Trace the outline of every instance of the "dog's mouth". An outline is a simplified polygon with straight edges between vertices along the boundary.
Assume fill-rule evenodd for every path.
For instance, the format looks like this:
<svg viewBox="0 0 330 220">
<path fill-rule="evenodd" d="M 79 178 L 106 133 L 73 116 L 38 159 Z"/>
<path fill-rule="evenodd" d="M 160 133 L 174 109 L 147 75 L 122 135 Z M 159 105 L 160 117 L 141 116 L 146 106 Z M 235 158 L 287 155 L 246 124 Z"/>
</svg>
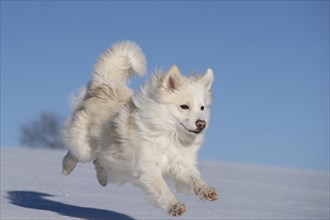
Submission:
<svg viewBox="0 0 330 220">
<path fill-rule="evenodd" d="M 197 134 L 201 133 L 203 131 L 201 130 L 191 130 L 186 127 L 183 123 L 180 123 L 185 130 L 192 133 Z"/>
</svg>

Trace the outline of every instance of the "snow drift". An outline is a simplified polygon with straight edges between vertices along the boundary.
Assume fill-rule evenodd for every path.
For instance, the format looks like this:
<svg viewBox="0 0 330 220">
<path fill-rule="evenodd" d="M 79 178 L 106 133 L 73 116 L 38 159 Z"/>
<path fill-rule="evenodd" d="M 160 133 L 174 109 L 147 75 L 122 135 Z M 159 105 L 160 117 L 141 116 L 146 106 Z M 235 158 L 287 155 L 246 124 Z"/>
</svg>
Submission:
<svg viewBox="0 0 330 220">
<path fill-rule="evenodd" d="M 162 210 L 154 207 L 146 202 L 143 192 L 138 188 L 128 184 L 123 186 L 112 185 L 102 188 L 97 181 L 95 171 L 92 164 L 80 164 L 70 176 L 62 176 L 61 171 L 61 161 L 66 152 L 57 150 L 50 150 L 19 148 L 1 148 L 1 219 L 125 219 L 165 219 L 174 218 L 169 216 Z M 218 201 L 212 203 L 200 200 L 195 196 L 188 196 L 176 193 L 177 198 L 187 204 L 187 214 L 177 219 L 329 219 L 329 172 L 308 171 L 291 169 L 266 167 L 250 165 L 202 161 L 199 166 L 202 175 L 210 186 L 214 186 L 220 190 L 220 197 Z"/>
</svg>

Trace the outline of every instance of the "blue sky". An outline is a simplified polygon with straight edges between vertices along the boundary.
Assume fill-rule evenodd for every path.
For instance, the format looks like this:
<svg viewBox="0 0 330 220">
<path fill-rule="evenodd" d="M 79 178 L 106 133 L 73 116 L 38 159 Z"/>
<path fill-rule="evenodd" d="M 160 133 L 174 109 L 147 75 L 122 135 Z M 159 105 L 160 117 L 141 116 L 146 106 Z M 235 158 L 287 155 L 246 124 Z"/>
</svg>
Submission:
<svg viewBox="0 0 330 220">
<path fill-rule="evenodd" d="M 36 118 L 43 111 L 52 111 L 65 117 L 69 115 L 68 102 L 69 95 L 90 79 L 92 69 L 97 58 L 105 49 L 115 42 L 129 39 L 137 42 L 145 52 L 148 62 L 148 76 L 156 68 L 168 68 L 173 64 L 177 64 L 183 73 L 204 72 L 209 66 L 215 71 L 214 95 L 211 120 L 205 143 L 200 152 L 200 158 L 206 160 L 216 160 L 320 170 L 329 170 L 329 1 L 168 1 L 122 1 L 1 1 L 1 146 L 19 146 L 19 128 L 21 124 Z M 145 78 L 131 82 L 134 88 L 138 88 Z"/>
</svg>

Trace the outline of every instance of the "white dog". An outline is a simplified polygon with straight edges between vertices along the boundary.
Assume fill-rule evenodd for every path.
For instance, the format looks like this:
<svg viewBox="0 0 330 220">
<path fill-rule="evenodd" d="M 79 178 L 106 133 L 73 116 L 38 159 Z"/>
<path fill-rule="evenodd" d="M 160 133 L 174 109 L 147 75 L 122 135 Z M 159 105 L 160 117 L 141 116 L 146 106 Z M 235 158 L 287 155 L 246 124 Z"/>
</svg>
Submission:
<svg viewBox="0 0 330 220">
<path fill-rule="evenodd" d="M 138 45 L 133 42 L 127 41 L 115 44 L 100 57 L 95 67 L 91 81 L 73 101 L 72 117 L 66 121 L 63 131 L 63 139 L 70 150 L 63 160 L 63 174 L 68 175 L 75 167 L 77 162 L 87 162 L 94 161 L 99 183 L 104 187 L 108 182 L 115 183 L 123 183 L 129 181 L 142 188 L 153 203 L 169 212 L 173 216 L 180 216 L 187 210 L 183 202 L 178 202 L 170 190 L 164 179 L 168 177 L 174 181 L 178 191 L 186 193 L 194 193 L 200 197 L 213 202 L 219 197 L 216 189 L 208 187 L 206 183 L 201 179 L 199 171 L 196 167 L 198 150 L 203 141 L 204 132 L 207 127 L 210 113 L 209 107 L 211 102 L 211 86 L 213 82 L 213 71 L 209 68 L 204 75 L 193 75 L 186 77 L 181 74 L 178 68 L 174 66 L 167 71 L 159 71 L 135 94 L 127 87 L 126 83 L 131 74 L 143 75 L 146 70 L 146 59 Z"/>
</svg>

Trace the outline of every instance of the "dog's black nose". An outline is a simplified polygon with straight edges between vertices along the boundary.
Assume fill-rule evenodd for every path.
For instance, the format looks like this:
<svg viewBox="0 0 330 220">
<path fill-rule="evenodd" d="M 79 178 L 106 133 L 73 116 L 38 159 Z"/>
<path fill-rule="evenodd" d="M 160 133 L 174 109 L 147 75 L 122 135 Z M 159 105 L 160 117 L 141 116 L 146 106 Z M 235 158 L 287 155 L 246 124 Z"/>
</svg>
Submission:
<svg viewBox="0 0 330 220">
<path fill-rule="evenodd" d="M 206 122 L 203 120 L 197 120 L 196 122 L 196 126 L 199 131 L 202 131 L 206 126 Z"/>
</svg>

